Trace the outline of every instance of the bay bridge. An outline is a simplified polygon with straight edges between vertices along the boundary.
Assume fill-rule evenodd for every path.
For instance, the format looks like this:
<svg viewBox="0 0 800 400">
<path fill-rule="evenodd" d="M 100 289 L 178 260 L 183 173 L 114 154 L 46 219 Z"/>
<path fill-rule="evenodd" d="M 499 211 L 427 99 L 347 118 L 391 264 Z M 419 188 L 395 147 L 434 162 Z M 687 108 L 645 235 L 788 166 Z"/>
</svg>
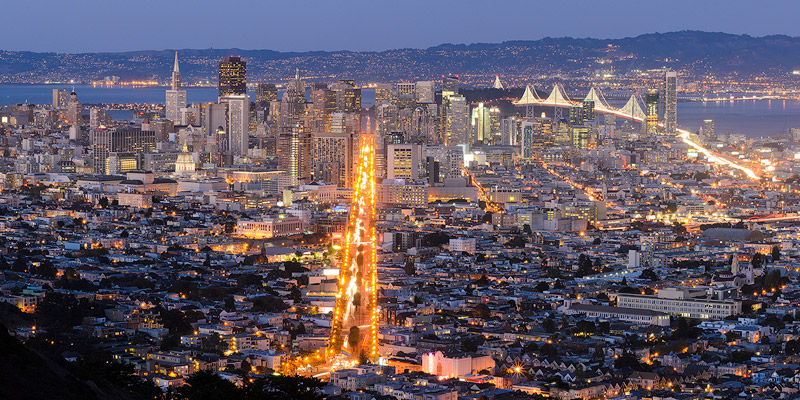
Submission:
<svg viewBox="0 0 800 400">
<path fill-rule="evenodd" d="M 540 97 L 535 89 L 528 85 L 523 94 L 514 104 L 519 107 L 526 107 L 526 118 L 535 118 L 534 106 L 554 107 L 554 119 L 561 119 L 563 108 L 569 108 L 573 106 L 580 105 L 585 101 L 592 101 L 594 105 L 594 111 L 599 113 L 612 115 L 636 122 L 643 123 L 646 118 L 641 97 L 633 93 L 626 104 L 620 108 L 611 107 L 599 89 L 592 87 L 581 102 L 572 100 L 567 96 L 562 84 L 556 83 L 547 98 Z M 739 160 L 732 160 L 729 156 L 721 154 L 704 147 L 692 139 L 690 132 L 682 129 L 677 129 L 677 136 L 686 144 L 693 147 L 706 156 L 709 161 L 740 171 L 748 178 L 754 180 L 760 180 L 759 175 L 752 169 L 744 165 Z"/>
</svg>

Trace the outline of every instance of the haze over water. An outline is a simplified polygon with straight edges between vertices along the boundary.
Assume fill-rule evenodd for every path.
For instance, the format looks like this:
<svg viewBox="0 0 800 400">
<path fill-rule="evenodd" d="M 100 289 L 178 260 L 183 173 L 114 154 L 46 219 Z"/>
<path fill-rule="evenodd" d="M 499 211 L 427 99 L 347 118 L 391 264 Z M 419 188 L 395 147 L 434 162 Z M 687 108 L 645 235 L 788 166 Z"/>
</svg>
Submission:
<svg viewBox="0 0 800 400">
<path fill-rule="evenodd" d="M 784 133 L 790 128 L 800 128 L 800 100 L 750 100 L 733 102 L 678 102 L 678 121 L 680 126 L 691 131 L 699 129 L 705 119 L 713 119 L 717 133 L 742 133 L 752 138 Z M 150 103 L 163 104 L 165 97 L 165 87 L 144 87 L 140 88 L 76 85 L 75 89 L 80 101 L 86 104 L 109 103 Z M 52 89 L 57 88 L 72 89 L 71 85 L 0 85 L 0 104 L 4 105 L 21 103 L 48 104 L 52 102 Z M 216 101 L 218 92 L 214 87 L 191 88 L 187 88 L 187 103 Z M 364 89 L 362 103 L 365 108 L 374 105 L 374 90 Z M 112 112 L 115 119 L 129 118 L 128 112 Z"/>
</svg>

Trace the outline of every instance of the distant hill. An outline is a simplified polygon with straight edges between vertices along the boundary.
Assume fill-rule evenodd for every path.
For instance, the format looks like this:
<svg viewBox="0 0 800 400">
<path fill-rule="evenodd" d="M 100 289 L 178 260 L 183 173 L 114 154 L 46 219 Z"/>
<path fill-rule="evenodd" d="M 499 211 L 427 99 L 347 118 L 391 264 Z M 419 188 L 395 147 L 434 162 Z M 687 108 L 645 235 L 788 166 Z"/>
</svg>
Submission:
<svg viewBox="0 0 800 400">
<path fill-rule="evenodd" d="M 380 52 L 281 52 L 268 50 L 216 49 L 179 49 L 183 79 L 192 82 L 203 79 L 215 82 L 217 63 L 227 55 L 241 55 L 248 63 L 248 80 L 281 82 L 293 76 L 297 67 L 309 81 L 325 81 L 348 78 L 363 82 L 403 80 L 436 79 L 445 74 L 459 74 L 475 86 L 490 85 L 496 73 L 504 80 L 515 84 L 534 80 L 542 75 L 585 76 L 600 70 L 613 70 L 618 73 L 666 67 L 681 70 L 688 75 L 752 76 L 785 77 L 793 70 L 800 69 L 800 38 L 780 35 L 762 37 L 694 31 L 646 34 L 635 37 L 616 39 L 547 38 L 533 41 L 510 41 L 501 43 L 445 44 L 425 49 L 397 49 Z M 170 74 L 175 49 L 109 53 L 68 54 L 0 51 L 0 83 L 16 82 L 59 81 L 74 79 L 86 81 L 116 75 L 126 80 L 149 78 L 166 82 Z"/>
</svg>

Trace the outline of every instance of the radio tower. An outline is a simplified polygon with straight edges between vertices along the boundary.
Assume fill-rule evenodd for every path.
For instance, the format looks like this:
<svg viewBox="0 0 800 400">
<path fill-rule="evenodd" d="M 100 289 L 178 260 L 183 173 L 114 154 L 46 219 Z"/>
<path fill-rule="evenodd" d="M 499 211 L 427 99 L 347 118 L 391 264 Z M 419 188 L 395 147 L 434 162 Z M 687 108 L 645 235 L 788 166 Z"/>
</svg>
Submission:
<svg viewBox="0 0 800 400">
<path fill-rule="evenodd" d="M 329 360 L 340 356 L 344 348 L 356 359 L 362 354 L 369 360 L 375 360 L 378 356 L 378 326 L 375 209 L 375 173 L 374 156 L 375 152 L 374 135 L 361 135 L 360 162 L 357 168 L 357 177 L 344 245 L 334 312 L 327 354 Z"/>
</svg>

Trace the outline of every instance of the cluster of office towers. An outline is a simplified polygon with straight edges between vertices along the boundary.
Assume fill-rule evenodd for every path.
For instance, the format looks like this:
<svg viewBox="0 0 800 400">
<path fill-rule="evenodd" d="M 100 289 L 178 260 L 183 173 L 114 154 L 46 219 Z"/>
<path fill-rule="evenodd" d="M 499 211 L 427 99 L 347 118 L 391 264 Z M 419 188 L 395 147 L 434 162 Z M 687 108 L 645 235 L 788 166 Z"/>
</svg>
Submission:
<svg viewBox="0 0 800 400">
<path fill-rule="evenodd" d="M 95 173 L 119 173 L 127 169 L 144 167 L 142 154 L 157 152 L 149 158 L 164 158 L 166 164 L 178 156 L 174 153 L 191 153 L 198 164 L 222 166 L 249 164 L 251 159 L 277 160 L 276 168 L 286 172 L 288 186 L 323 180 L 345 187 L 352 185 L 357 163 L 361 134 L 375 134 L 377 177 L 392 179 L 427 179 L 429 184 L 441 183 L 448 178 L 460 177 L 465 155 L 471 147 L 484 145 L 520 147 L 521 158 L 532 158 L 537 150 L 554 145 L 567 145 L 585 150 L 606 132 L 614 132 L 614 118 L 606 116 L 604 126 L 596 122 L 593 101 L 571 107 L 568 119 L 512 115 L 503 117 L 499 109 L 478 104 L 471 108 L 460 89 L 458 76 L 442 76 L 440 96 L 433 81 L 402 82 L 375 85 L 375 104 L 371 113 L 364 113 L 362 107 L 362 90 L 349 80 L 307 84 L 298 73 L 283 86 L 280 97 L 278 85 L 266 83 L 256 85 L 254 102 L 247 94 L 247 63 L 239 57 L 228 57 L 219 62 L 218 98 L 216 102 L 188 104 L 183 86 L 176 52 L 170 88 L 166 93 L 164 116 L 150 115 L 139 125 L 105 129 L 108 119 L 102 109 L 90 109 L 89 133 L 80 130 L 81 106 L 74 92 L 54 91 L 54 105 L 63 111 L 65 120 L 74 126 L 70 134 L 92 146 Z M 675 132 L 677 74 L 668 70 L 661 90 L 646 94 L 647 130 L 663 125 L 665 132 Z"/>
</svg>

